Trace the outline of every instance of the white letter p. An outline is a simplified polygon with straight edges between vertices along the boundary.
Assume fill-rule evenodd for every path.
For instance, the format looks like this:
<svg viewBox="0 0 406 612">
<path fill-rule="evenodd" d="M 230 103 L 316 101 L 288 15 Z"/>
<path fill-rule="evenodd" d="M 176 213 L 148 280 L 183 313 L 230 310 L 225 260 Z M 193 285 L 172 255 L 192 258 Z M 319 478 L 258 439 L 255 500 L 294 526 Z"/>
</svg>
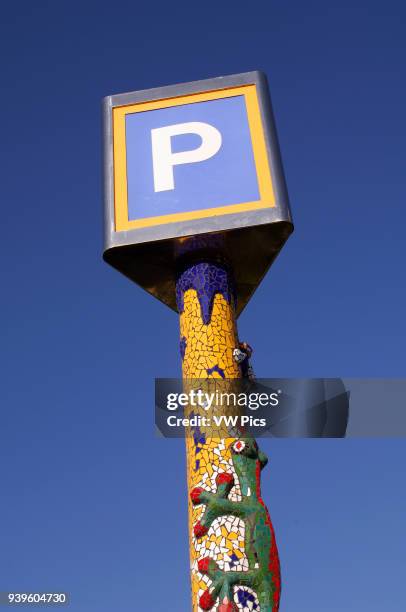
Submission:
<svg viewBox="0 0 406 612">
<path fill-rule="evenodd" d="M 214 156 L 220 149 L 222 142 L 221 132 L 213 126 L 209 124 L 201 122 L 188 122 L 155 129 L 151 130 L 154 185 L 155 192 L 170 190 L 174 190 L 174 177 L 173 166 L 182 164 L 194 163 L 206 160 Z M 171 146 L 171 137 L 183 134 L 196 134 L 201 137 L 202 142 L 198 148 L 173 154 Z"/>
</svg>

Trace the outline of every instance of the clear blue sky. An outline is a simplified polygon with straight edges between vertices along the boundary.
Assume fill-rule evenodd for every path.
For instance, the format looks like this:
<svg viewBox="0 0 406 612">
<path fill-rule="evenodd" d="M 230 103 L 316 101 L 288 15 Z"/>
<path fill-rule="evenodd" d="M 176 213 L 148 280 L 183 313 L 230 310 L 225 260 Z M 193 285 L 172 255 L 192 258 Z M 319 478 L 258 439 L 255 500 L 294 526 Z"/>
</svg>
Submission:
<svg viewBox="0 0 406 612">
<path fill-rule="evenodd" d="M 108 94 L 255 69 L 265 70 L 270 80 L 296 230 L 240 320 L 240 336 L 254 346 L 256 374 L 264 376 L 405 376 L 405 110 L 406 106 L 404 2 L 391 0 L 204 2 L 9 2 L 1 7 L 1 190 L 2 224 L 1 255 L 2 301 L 0 471 L 0 589 L 62 589 L 72 592 L 71 612 L 189 611 L 185 468 L 183 442 L 153 438 L 153 377 L 180 375 L 177 316 L 102 262 L 101 163 L 100 99 Z M 332 441 L 265 441 L 262 446 L 272 460 L 264 475 L 264 493 L 276 527 L 283 568 L 284 587 L 281 612 L 397 612 L 405 608 L 405 440 L 350 440 Z"/>
</svg>

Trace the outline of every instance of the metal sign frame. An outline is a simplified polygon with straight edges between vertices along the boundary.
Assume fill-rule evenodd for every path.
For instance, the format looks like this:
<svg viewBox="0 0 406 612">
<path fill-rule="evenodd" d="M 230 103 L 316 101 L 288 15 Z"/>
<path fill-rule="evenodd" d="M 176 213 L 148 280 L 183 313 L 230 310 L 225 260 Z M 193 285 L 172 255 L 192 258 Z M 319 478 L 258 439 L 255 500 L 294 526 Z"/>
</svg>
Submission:
<svg viewBox="0 0 406 612">
<path fill-rule="evenodd" d="M 293 229 L 288 197 L 266 75 L 258 71 L 108 96 L 103 101 L 105 238 L 104 260 L 175 310 L 174 295 L 176 244 L 185 237 L 206 234 L 220 234 L 227 239 L 227 255 L 235 272 L 239 298 L 238 315 L 245 305 Z M 244 95 L 260 195 L 259 201 L 222 205 L 215 201 L 212 208 L 132 220 L 128 219 L 125 119 L 128 114 L 217 99 Z"/>
<path fill-rule="evenodd" d="M 289 203 L 280 158 L 279 150 L 266 78 L 260 71 L 246 73 L 105 97 L 103 105 L 104 129 L 104 176 L 106 248 L 121 244 L 137 243 L 168 238 L 256 225 L 278 221 L 290 221 Z M 156 216 L 145 219 L 128 220 L 125 136 L 125 118 L 127 114 L 229 97 L 244 94 L 246 103 L 260 193 L 260 201 L 243 203 L 171 215 Z"/>
</svg>

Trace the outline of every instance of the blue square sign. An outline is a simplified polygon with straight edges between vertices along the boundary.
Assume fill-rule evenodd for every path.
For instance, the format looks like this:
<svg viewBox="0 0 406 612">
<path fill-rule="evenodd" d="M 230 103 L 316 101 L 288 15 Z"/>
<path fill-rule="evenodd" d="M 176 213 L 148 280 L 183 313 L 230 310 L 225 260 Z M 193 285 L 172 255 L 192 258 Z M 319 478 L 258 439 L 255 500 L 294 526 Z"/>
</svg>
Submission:
<svg viewBox="0 0 406 612">
<path fill-rule="evenodd" d="M 130 114 L 126 115 L 126 156 L 128 195 L 128 221 L 138 219 L 218 207 L 259 200 L 260 196 L 245 99 L 243 95 L 223 99 L 213 100 Z"/>
<path fill-rule="evenodd" d="M 113 107 L 114 177 L 114 199 L 116 232 L 149 226 L 249 211 L 274 206 L 275 200 L 268 156 L 257 93 L 255 84 L 242 86 Z"/>
</svg>

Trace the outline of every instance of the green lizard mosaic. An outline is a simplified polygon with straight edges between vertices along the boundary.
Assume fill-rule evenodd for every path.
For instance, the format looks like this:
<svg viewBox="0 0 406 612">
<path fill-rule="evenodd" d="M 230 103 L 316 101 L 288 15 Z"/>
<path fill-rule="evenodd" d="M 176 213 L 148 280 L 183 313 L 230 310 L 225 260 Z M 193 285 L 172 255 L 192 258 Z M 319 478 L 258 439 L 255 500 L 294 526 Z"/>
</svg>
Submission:
<svg viewBox="0 0 406 612">
<path fill-rule="evenodd" d="M 261 497 L 260 484 L 260 473 L 268 461 L 266 455 L 260 451 L 255 440 L 244 436 L 234 441 L 231 447 L 233 465 L 240 484 L 242 500 L 237 502 L 227 499 L 235 483 L 234 475 L 227 473 L 220 473 L 216 479 L 217 493 L 212 493 L 200 487 L 195 488 L 190 492 L 193 505 L 203 504 L 206 506 L 201 519 L 194 527 L 194 533 L 197 538 L 204 538 L 215 519 L 228 515 L 241 518 L 245 526 L 245 552 L 249 566 L 248 571 L 222 571 L 214 560 L 208 557 L 199 560 L 198 565 L 199 571 L 209 577 L 212 582 L 211 588 L 204 592 L 200 599 L 199 606 L 204 610 L 211 610 L 219 597 L 219 612 L 232 612 L 238 610 L 233 600 L 233 591 L 236 586 L 248 587 L 257 594 L 261 612 L 278 612 L 281 586 L 279 560 L 274 531 L 268 511 Z"/>
</svg>

